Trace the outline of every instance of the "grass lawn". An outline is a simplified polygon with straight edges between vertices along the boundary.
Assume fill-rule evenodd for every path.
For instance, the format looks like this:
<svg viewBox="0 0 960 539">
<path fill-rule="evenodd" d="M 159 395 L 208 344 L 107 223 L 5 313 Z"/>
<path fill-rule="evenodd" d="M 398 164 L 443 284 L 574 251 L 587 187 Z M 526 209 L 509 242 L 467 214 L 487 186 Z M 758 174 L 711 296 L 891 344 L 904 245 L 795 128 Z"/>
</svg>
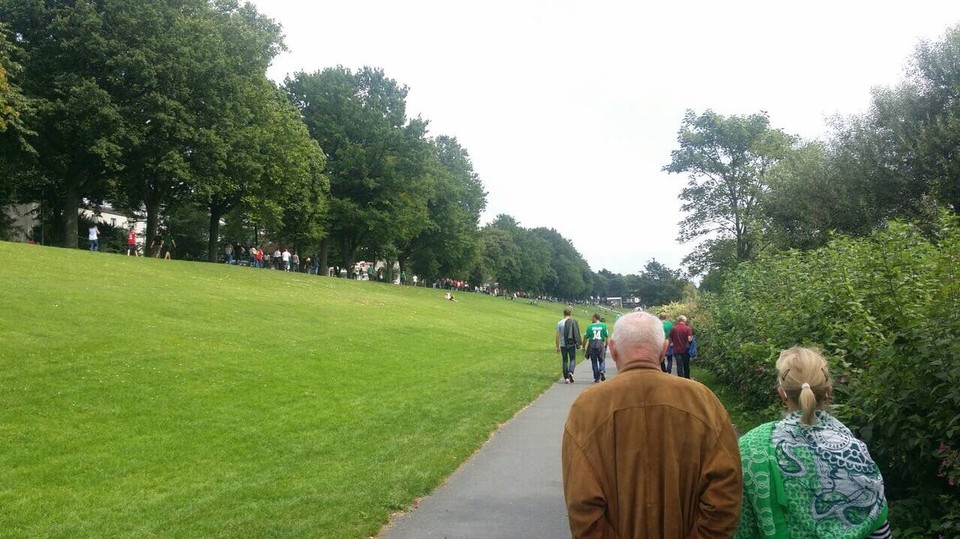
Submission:
<svg viewBox="0 0 960 539">
<path fill-rule="evenodd" d="M 367 537 L 376 533 L 392 511 L 404 509 L 417 497 L 428 494 L 505 421 L 559 378 L 559 363 L 553 351 L 553 329 L 561 308 L 463 293 L 453 302 L 443 300 L 441 291 L 212 264 L 167 261 L 0 242 L 0 289 L 4 302 L 0 332 L 0 536 L 174 536 Z"/>
</svg>

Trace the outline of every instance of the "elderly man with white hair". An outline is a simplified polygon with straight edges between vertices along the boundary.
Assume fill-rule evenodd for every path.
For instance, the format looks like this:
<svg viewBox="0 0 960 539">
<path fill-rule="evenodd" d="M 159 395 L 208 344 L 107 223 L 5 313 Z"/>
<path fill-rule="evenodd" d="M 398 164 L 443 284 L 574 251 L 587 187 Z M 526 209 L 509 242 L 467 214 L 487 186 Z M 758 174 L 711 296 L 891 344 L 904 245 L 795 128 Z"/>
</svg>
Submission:
<svg viewBox="0 0 960 539">
<path fill-rule="evenodd" d="M 711 537 L 731 537 L 737 526 L 741 506 L 742 474 L 737 440 L 726 410 L 709 389 L 698 382 L 662 373 L 659 362 L 667 347 L 661 321 L 651 314 L 634 312 L 621 317 L 616 323 L 608 347 L 620 374 L 605 383 L 592 386 L 583 392 L 572 405 L 565 428 L 562 445 L 563 483 L 570 527 L 574 537 L 664 538 Z"/>
</svg>

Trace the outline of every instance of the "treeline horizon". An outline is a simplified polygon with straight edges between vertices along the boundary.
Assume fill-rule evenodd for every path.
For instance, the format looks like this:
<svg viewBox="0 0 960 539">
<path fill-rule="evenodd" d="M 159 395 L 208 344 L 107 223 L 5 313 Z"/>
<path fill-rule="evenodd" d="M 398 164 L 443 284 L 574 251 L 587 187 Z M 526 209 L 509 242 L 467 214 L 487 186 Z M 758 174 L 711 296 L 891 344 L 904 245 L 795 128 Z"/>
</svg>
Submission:
<svg viewBox="0 0 960 539">
<path fill-rule="evenodd" d="M 281 26 L 248 3 L 232 0 L 152 0 L 88 3 L 9 0 L 0 6 L 0 172 L 6 177 L 0 189 L 0 206 L 39 201 L 45 243 L 76 248 L 84 228 L 77 210 L 83 206 L 95 211 L 104 203 L 146 222 L 147 255 L 162 228 L 175 230 L 181 252 L 207 261 L 218 261 L 224 240 L 253 245 L 276 243 L 318 255 L 323 270 L 334 265 L 350 268 L 358 259 L 396 261 L 402 270 L 429 280 L 450 276 L 479 284 L 497 283 L 501 289 L 572 299 L 602 296 L 637 296 L 650 305 L 679 300 L 686 281 L 681 273 L 653 260 L 638 274 L 624 275 L 592 270 L 570 241 L 551 228 L 521 228 L 513 217 L 502 214 L 485 227 L 478 226 L 487 195 L 466 151 L 453 136 L 429 134 L 427 119 L 406 116 L 407 88 L 373 66 L 352 70 L 342 66 L 292 73 L 279 85 L 265 76 L 269 64 L 285 48 Z M 0 227 L 10 231 L 5 215 Z"/>
</svg>

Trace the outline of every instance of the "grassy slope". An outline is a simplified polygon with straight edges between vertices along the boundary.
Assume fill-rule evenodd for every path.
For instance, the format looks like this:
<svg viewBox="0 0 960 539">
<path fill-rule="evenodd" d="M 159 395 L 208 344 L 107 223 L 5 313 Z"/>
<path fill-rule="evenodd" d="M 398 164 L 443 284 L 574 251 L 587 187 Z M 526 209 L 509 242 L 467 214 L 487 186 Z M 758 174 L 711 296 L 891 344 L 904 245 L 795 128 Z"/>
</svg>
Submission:
<svg viewBox="0 0 960 539">
<path fill-rule="evenodd" d="M 208 264 L 165 261 L 0 242 L 0 290 L 5 301 L 0 326 L 0 535 L 91 536 L 290 536 L 365 537 L 377 532 L 390 511 L 406 507 L 414 498 L 428 493 L 486 439 L 489 433 L 556 380 L 559 368 L 551 346 L 557 306 L 534 306 L 470 294 L 458 294 L 459 303 L 444 301 L 439 291 Z"/>
</svg>

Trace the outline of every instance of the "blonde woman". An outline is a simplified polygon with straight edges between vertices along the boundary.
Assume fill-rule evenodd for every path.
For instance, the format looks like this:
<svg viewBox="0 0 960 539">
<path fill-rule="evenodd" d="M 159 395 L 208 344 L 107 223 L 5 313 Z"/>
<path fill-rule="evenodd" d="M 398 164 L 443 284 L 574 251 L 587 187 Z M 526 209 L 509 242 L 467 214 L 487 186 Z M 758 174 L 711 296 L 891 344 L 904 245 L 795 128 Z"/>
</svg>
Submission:
<svg viewBox="0 0 960 539">
<path fill-rule="evenodd" d="M 743 539 L 764 538 L 884 539 L 892 536 L 887 521 L 888 511 L 881 474 L 863 442 L 855 438 L 849 429 L 824 409 L 832 390 L 827 363 L 818 351 L 795 346 L 782 352 L 776 364 L 779 382 L 777 391 L 787 408 L 787 415 L 781 420 L 759 426 L 742 437 L 739 442 L 744 479 L 744 493 L 740 523 L 735 537 Z"/>
</svg>

